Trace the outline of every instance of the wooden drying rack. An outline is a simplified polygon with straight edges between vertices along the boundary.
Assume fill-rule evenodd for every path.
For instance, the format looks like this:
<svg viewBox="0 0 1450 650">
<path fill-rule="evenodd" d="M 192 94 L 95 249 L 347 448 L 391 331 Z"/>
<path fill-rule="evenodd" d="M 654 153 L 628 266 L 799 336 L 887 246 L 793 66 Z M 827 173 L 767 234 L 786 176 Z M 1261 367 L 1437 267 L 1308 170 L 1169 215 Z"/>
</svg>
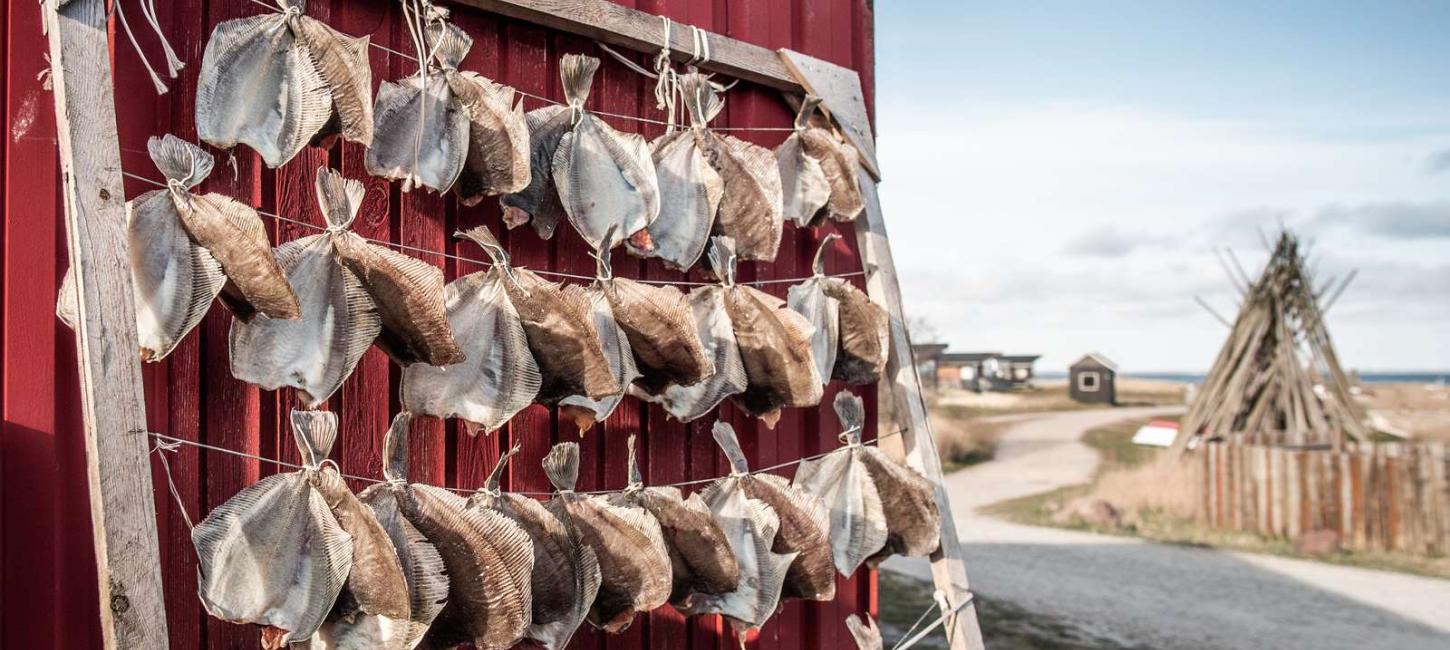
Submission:
<svg viewBox="0 0 1450 650">
<path fill-rule="evenodd" d="M 167 637 L 143 392 L 125 232 L 125 203 L 109 49 L 106 0 L 46 0 L 43 14 L 48 31 L 69 254 L 78 289 L 77 345 L 89 487 L 104 640 L 107 648 L 166 648 Z M 854 222 L 870 297 L 887 308 L 891 317 L 891 342 L 886 385 L 910 464 L 932 482 L 942 516 L 941 549 L 931 557 L 933 580 L 956 615 L 947 618 L 952 650 L 980 649 L 983 643 L 949 503 L 904 320 L 899 285 L 876 186 L 880 171 L 859 77 L 856 71 L 792 51 L 767 49 L 707 31 L 712 59 L 699 67 L 798 96 L 807 93 L 822 97 L 822 106 L 861 153 L 865 213 Z M 642 52 L 658 51 L 664 26 L 659 17 L 602 0 L 452 0 L 460 4 Z M 672 29 L 671 48 L 682 61 L 692 50 L 690 29 Z"/>
</svg>

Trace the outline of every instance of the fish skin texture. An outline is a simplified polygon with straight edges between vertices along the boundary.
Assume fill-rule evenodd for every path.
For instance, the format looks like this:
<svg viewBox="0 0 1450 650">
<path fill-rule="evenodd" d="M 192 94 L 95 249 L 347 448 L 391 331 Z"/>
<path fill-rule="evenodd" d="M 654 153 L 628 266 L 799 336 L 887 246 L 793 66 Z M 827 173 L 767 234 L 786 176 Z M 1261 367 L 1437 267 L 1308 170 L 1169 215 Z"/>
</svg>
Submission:
<svg viewBox="0 0 1450 650">
<path fill-rule="evenodd" d="M 496 268 L 467 275 L 448 284 L 444 291 L 449 322 L 465 358 L 462 363 L 439 367 L 424 363 L 411 364 L 404 370 L 401 389 L 403 408 L 415 414 L 446 418 L 456 417 L 464 420 L 470 432 L 496 430 L 533 401 L 542 382 L 537 364 L 529 350 L 523 326 L 502 284 L 507 281 L 502 271 Z"/>
<path fill-rule="evenodd" d="M 531 156 L 529 128 L 522 101 L 514 90 L 471 72 L 462 72 L 446 76 L 450 86 L 469 116 L 469 146 L 462 173 L 455 188 L 465 206 L 477 205 L 485 196 L 518 192 L 527 187 L 531 179 Z"/>
<path fill-rule="evenodd" d="M 748 498 L 759 500 L 772 507 L 780 521 L 780 528 L 772 548 L 777 554 L 798 553 L 788 569 L 782 593 L 782 599 L 800 599 L 820 601 L 834 600 L 836 590 L 834 565 L 831 545 L 829 512 L 820 497 L 789 484 L 784 478 L 770 474 L 759 474 L 743 478 L 742 484 Z"/>
<path fill-rule="evenodd" d="M 865 293 L 841 278 L 827 278 L 822 286 L 825 295 L 839 304 L 839 342 L 831 377 L 853 385 L 871 385 L 877 383 L 884 374 L 890 345 L 890 317 L 888 312 L 869 298 Z"/>
<path fill-rule="evenodd" d="M 837 362 L 837 350 L 840 345 L 839 315 L 840 302 L 826 294 L 824 285 L 829 279 L 815 276 L 789 288 L 787 295 L 787 305 L 813 326 L 814 330 L 811 340 L 812 356 L 823 383 L 828 383 Z"/>
<path fill-rule="evenodd" d="M 564 286 L 547 281 L 526 270 L 514 269 L 520 284 L 506 283 L 509 295 L 523 322 L 530 348 L 543 376 L 543 382 L 537 398 L 538 403 L 555 404 L 571 395 L 582 395 L 591 399 L 599 399 L 620 393 L 624 390 L 613 374 L 594 319 L 587 295 L 582 287 L 573 284 Z"/>
<path fill-rule="evenodd" d="M 553 161 L 565 133 L 572 128 L 570 111 L 566 106 L 548 106 L 528 112 L 525 116 L 530 138 L 530 181 L 522 190 L 502 196 L 500 201 L 506 226 L 511 229 L 529 222 L 542 239 L 551 239 L 559 221 L 567 217 L 553 176 Z"/>
<path fill-rule="evenodd" d="M 821 212 L 831 198 L 831 186 L 822 168 L 821 162 L 807 153 L 799 133 L 793 133 L 774 150 L 782 183 L 783 201 L 783 218 L 794 222 L 799 228 L 810 227 L 816 223 Z"/>
<path fill-rule="evenodd" d="M 396 488 L 386 482 L 370 486 L 358 495 L 359 500 L 368 505 L 392 542 L 407 582 L 410 614 L 402 647 L 412 649 L 421 640 L 446 602 L 449 584 L 444 563 L 436 548 L 403 516 L 399 508 Z"/>
<path fill-rule="evenodd" d="M 864 447 L 862 459 L 881 495 L 889 533 L 887 544 L 867 560 L 868 566 L 874 567 L 891 555 L 926 556 L 936 551 L 940 544 L 941 519 L 930 483 L 915 471 L 896 462 L 877 447 Z"/>
<path fill-rule="evenodd" d="M 846 620 L 847 626 L 859 650 L 883 650 L 883 643 L 881 631 L 869 614 L 863 615 L 864 621 L 855 614 L 850 614 Z"/>
<path fill-rule="evenodd" d="M 468 151 L 469 131 L 468 113 L 452 90 L 445 74 L 431 74 L 426 80 L 415 75 L 396 83 L 383 81 L 378 93 L 374 112 L 376 121 L 374 141 L 367 149 L 365 162 L 368 174 L 392 180 L 402 180 L 404 192 L 420 185 L 441 193 L 452 188 L 462 172 Z"/>
<path fill-rule="evenodd" d="M 827 129 L 816 127 L 809 127 L 799 131 L 801 145 L 805 153 L 818 161 L 830 190 L 825 210 L 833 220 L 841 222 L 852 222 L 864 211 L 865 205 L 859 182 L 860 165 L 858 152 L 852 145 L 843 142 Z"/>
<path fill-rule="evenodd" d="M 718 286 L 704 286 L 691 291 L 688 299 L 704 351 L 708 356 L 715 371 L 700 382 L 687 386 L 677 384 L 668 386 L 657 396 L 636 388 L 631 391 L 642 399 L 661 404 L 669 415 L 683 422 L 693 421 L 707 414 L 728 397 L 744 392 L 748 384 L 745 368 L 735 337 L 733 325 L 724 304 L 726 288 Z"/>
<path fill-rule="evenodd" d="M 844 446 L 819 459 L 801 462 L 793 482 L 797 487 L 822 498 L 830 512 L 832 555 L 837 569 L 843 576 L 849 576 L 870 556 L 881 550 L 887 544 L 889 531 L 881 494 L 862 458 L 861 431 L 865 424 L 864 406 L 860 398 L 848 392 L 837 393 L 834 404 L 843 433 Z"/>
<path fill-rule="evenodd" d="M 813 327 L 800 315 L 786 307 L 785 302 L 752 287 L 736 285 L 726 289 L 724 302 L 734 328 L 749 384 L 744 392 L 734 397 L 735 401 L 749 413 L 763 419 L 773 428 L 775 414 L 783 407 L 808 407 L 818 404 L 823 394 L 823 384 L 811 354 Z"/>
<path fill-rule="evenodd" d="M 701 382 L 716 371 L 701 339 L 698 325 L 687 296 L 676 287 L 651 285 L 624 278 L 613 278 L 600 283 L 600 287 L 610 304 L 614 319 L 626 337 L 640 375 L 633 383 L 646 393 L 658 394 L 671 384 L 690 386 Z"/>
<path fill-rule="evenodd" d="M 352 494 L 337 470 L 327 465 L 314 474 L 313 483 L 324 497 L 339 524 L 353 539 L 353 561 L 344 588 L 327 619 L 313 638 L 314 647 L 342 650 L 407 650 L 408 622 L 411 616 L 410 594 L 398 553 L 391 539 L 369 507 Z"/>
<path fill-rule="evenodd" d="M 613 378 L 620 387 L 628 387 L 639 375 L 628 337 L 616 320 L 605 292 L 596 286 L 585 290 L 594 326 L 599 336 Z M 595 399 L 580 395 L 571 395 L 559 401 L 561 415 L 573 420 L 582 435 L 596 423 L 607 419 L 623 400 L 624 394 L 623 389 L 617 394 Z"/>
<path fill-rule="evenodd" d="M 710 164 L 697 144 L 697 139 L 691 131 L 679 131 L 657 139 L 651 146 L 660 196 L 659 217 L 649 224 L 648 232 L 655 248 L 647 251 L 630 246 L 630 252 L 638 256 L 660 258 L 667 267 L 678 270 L 687 270 L 696 264 L 706 247 L 724 191 L 723 180 Z"/>
<path fill-rule="evenodd" d="M 684 607 L 693 594 L 721 595 L 736 590 L 739 583 L 739 566 L 725 534 L 711 516 L 709 508 L 697 493 L 685 499 L 676 487 L 648 487 L 616 493 L 609 497 L 613 505 L 642 508 L 657 520 L 668 549 L 672 567 L 672 586 L 670 603 Z"/>
<path fill-rule="evenodd" d="M 444 366 L 464 361 L 464 356 L 454 338 L 447 316 L 444 295 L 444 278 L 441 269 L 422 260 L 373 244 L 350 232 L 333 234 L 333 244 L 341 263 L 355 275 L 376 305 L 383 329 L 377 342 L 378 346 L 402 366 L 423 362 L 438 366 Z"/>
</svg>

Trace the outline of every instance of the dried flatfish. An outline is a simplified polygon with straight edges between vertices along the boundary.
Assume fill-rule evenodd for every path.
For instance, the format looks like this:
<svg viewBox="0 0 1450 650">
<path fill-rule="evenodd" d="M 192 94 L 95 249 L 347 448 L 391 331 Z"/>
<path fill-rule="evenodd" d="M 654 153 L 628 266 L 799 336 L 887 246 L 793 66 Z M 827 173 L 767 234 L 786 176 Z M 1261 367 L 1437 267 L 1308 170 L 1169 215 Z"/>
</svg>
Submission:
<svg viewBox="0 0 1450 650">
<path fill-rule="evenodd" d="M 269 167 L 278 167 L 287 162 L 332 122 L 345 139 L 367 145 L 373 138 L 370 65 L 368 59 L 369 38 L 347 36 L 304 14 L 305 0 L 277 0 L 282 12 L 224 21 L 216 27 L 207 45 L 199 75 L 196 102 L 196 123 L 199 136 L 206 142 L 226 150 L 243 143 L 257 151 Z"/>
<path fill-rule="evenodd" d="M 770 150 L 728 135 L 724 135 L 702 128 L 692 128 L 691 133 L 699 150 L 703 152 L 709 165 L 719 174 L 723 188 L 713 228 L 714 233 L 732 238 L 737 242 L 739 259 L 774 262 L 780 243 L 783 227 L 783 204 L 781 178 L 774 155 Z M 715 88 L 703 74 L 687 74 L 680 77 L 680 85 L 687 112 L 691 115 L 692 123 L 705 123 L 722 109 L 723 103 Z"/>
<path fill-rule="evenodd" d="M 411 595 L 400 559 L 401 555 L 373 511 L 351 492 L 335 466 L 325 463 L 313 476 L 313 484 L 323 496 L 340 526 L 353 540 L 352 564 L 343 588 L 328 617 L 313 638 L 313 647 L 343 650 L 410 650 L 408 630 L 411 619 Z M 307 426 L 336 428 L 337 415 L 327 412 L 294 412 L 292 418 L 307 417 L 310 421 Z"/>
<path fill-rule="evenodd" d="M 401 648 L 413 649 L 423 637 L 446 602 L 449 582 L 443 560 L 436 547 L 403 516 L 397 500 L 398 492 L 392 484 L 374 484 L 359 494 L 359 500 L 368 505 L 391 541 L 408 587 L 410 616 L 404 627 Z"/>
<path fill-rule="evenodd" d="M 521 191 L 529 185 L 531 172 L 529 128 L 523 108 L 522 97 L 513 89 L 471 72 L 464 72 L 447 76 L 454 95 L 460 98 L 469 115 L 469 145 L 462 172 L 455 188 L 465 206 L 477 205 L 486 196 Z"/>
<path fill-rule="evenodd" d="M 848 392 L 837 393 L 834 406 L 843 429 L 844 446 L 819 460 L 801 462 L 794 481 L 799 488 L 822 497 L 830 510 L 832 554 L 836 568 L 843 576 L 850 576 L 865 559 L 885 547 L 889 533 L 880 493 L 862 457 L 865 452 L 860 438 L 864 425 L 864 409 L 860 398 Z"/>
<path fill-rule="evenodd" d="M 697 492 L 685 499 L 677 487 L 644 487 L 636 458 L 635 437 L 631 435 L 628 441 L 629 484 L 624 490 L 609 496 L 612 505 L 643 508 L 658 522 L 668 549 L 672 566 L 673 584 L 670 602 L 678 607 L 685 608 L 694 594 L 722 595 L 737 590 L 740 578 L 739 566 L 725 534 L 713 518 L 709 507 Z"/>
<path fill-rule="evenodd" d="M 811 353 L 813 327 L 804 317 L 788 308 L 784 301 L 751 287 L 735 284 L 735 244 L 729 237 L 714 237 L 710 254 L 712 264 L 720 275 L 723 287 L 723 302 L 730 319 L 748 382 L 747 389 L 733 398 L 746 412 L 760 418 L 771 429 L 778 420 L 781 407 L 806 407 L 818 404 L 823 394 L 822 381 Z"/>
<path fill-rule="evenodd" d="M 535 400 L 541 404 L 555 404 L 567 397 L 578 395 L 597 400 L 622 393 L 623 387 L 613 373 L 596 324 L 592 305 L 582 287 L 548 282 L 534 273 L 521 268 L 510 268 L 512 280 L 503 284 L 523 324 L 530 348 L 542 375 L 542 385 Z M 480 226 L 461 234 L 486 249 L 503 250 L 486 226 Z"/>
<path fill-rule="evenodd" d="M 516 446 L 502 455 L 483 487 L 470 498 L 471 507 L 495 510 L 514 521 L 529 534 L 533 544 L 535 570 L 532 575 L 532 623 L 524 635 L 525 640 L 551 650 L 563 649 L 586 617 L 600 587 L 600 569 L 593 550 L 583 542 L 569 519 L 555 514 L 538 501 L 526 495 L 501 492 L 500 481 L 503 469 L 520 448 Z"/>
<path fill-rule="evenodd" d="M 403 412 L 394 419 L 385 439 L 385 476 L 387 482 L 369 490 L 389 491 L 389 496 L 367 493 L 373 502 L 390 497 L 405 520 L 417 529 L 439 552 L 448 577 L 448 599 L 417 647 L 424 648 L 450 648 L 462 643 L 471 643 L 481 649 L 506 649 L 518 641 L 531 621 L 531 575 L 534 564 L 532 543 L 527 533 L 509 518 L 492 510 L 473 508 L 466 499 L 444 488 L 407 482 L 407 439 L 411 416 Z"/>
<path fill-rule="evenodd" d="M 502 196 L 500 200 L 504 222 L 510 230 L 528 222 L 542 239 L 550 239 L 559 222 L 567 217 L 553 175 L 552 167 L 554 158 L 564 134 L 572 128 L 572 112 L 564 106 L 546 106 L 526 113 L 525 120 L 529 132 L 530 168 L 528 184 L 520 191 Z"/>
<path fill-rule="evenodd" d="M 808 192 L 812 200 L 800 202 L 798 210 L 789 215 L 802 227 L 818 225 L 825 217 L 842 222 L 853 222 L 864 210 L 866 204 L 858 181 L 861 169 L 858 151 L 829 128 L 829 120 L 814 114 L 820 102 L 811 96 L 801 106 L 795 124 L 795 131 L 777 151 L 777 156 L 796 156 L 798 160 L 808 159 L 815 162 L 826 185 L 827 193 L 823 204 L 817 204 L 819 187 L 805 188 L 803 184 L 816 182 L 815 178 L 808 178 L 810 162 L 802 163 L 803 176 L 796 181 L 798 189 Z M 786 175 L 785 160 L 782 157 L 782 175 Z M 815 210 L 807 211 L 814 204 Z"/>
<path fill-rule="evenodd" d="M 693 385 L 668 385 L 661 394 L 652 395 L 638 386 L 631 388 L 632 392 L 643 399 L 661 404 L 668 414 L 681 421 L 688 422 L 707 414 L 726 398 L 743 392 L 748 384 L 743 360 L 735 337 L 734 328 L 725 306 L 725 295 L 729 288 L 723 285 L 697 287 L 687 297 L 702 346 L 714 369 L 713 373 Z M 717 277 L 726 277 L 726 269 L 719 265 L 721 261 L 712 256 L 711 262 L 715 264 Z"/>
<path fill-rule="evenodd" d="M 367 149 L 365 161 L 367 171 L 372 175 L 402 182 L 402 191 L 407 192 L 416 186 L 424 186 L 440 193 L 450 190 L 462 172 L 469 148 L 470 114 L 449 77 L 461 75 L 457 69 L 473 42 L 460 28 L 439 20 L 424 30 L 432 58 L 414 74 L 396 83 L 384 81 L 379 89 L 374 110 L 374 140 Z"/>
<path fill-rule="evenodd" d="M 837 350 L 840 344 L 839 318 L 840 302 L 826 294 L 825 285 L 829 280 L 824 274 L 823 255 L 830 243 L 840 238 L 834 233 L 825 236 L 816 254 L 813 267 L 815 271 L 811 278 L 789 288 L 786 301 L 790 308 L 805 318 L 814 328 L 811 344 L 812 355 L 822 382 L 829 382 L 836 362 Z"/>
<path fill-rule="evenodd" d="M 633 384 L 647 394 L 658 394 L 671 385 L 691 386 L 699 383 L 716 371 L 702 341 L 698 324 L 686 295 L 673 286 L 651 285 L 625 278 L 614 277 L 610 271 L 609 252 L 607 247 L 598 252 L 599 270 L 596 287 L 607 299 L 617 326 L 624 334 L 639 373 Z"/>
<path fill-rule="evenodd" d="M 191 532 L 199 558 L 198 591 L 203 605 L 212 616 L 235 623 L 249 623 L 263 626 L 263 647 L 276 648 L 307 640 L 321 627 L 345 583 L 354 560 L 354 539 L 337 522 L 316 480 L 336 436 L 336 416 L 294 410 L 292 414 L 293 433 L 305 467 L 297 472 L 272 475 L 246 488 L 210 512 Z"/>
<path fill-rule="evenodd" d="M 822 168 L 821 161 L 807 152 L 800 133 L 809 127 L 809 117 L 821 100 L 814 96 L 806 96 L 795 120 L 795 131 L 774 149 L 783 189 L 783 216 L 803 228 L 812 225 L 831 197 L 832 187 Z"/>
<path fill-rule="evenodd" d="M 542 380 L 539 368 L 529 348 L 524 327 L 504 285 L 514 281 L 506 252 L 496 245 L 483 245 L 493 261 L 491 269 L 466 275 L 448 284 L 444 292 L 449 322 L 457 340 L 461 342 L 465 359 L 462 363 L 439 367 L 422 363 L 410 365 L 404 370 L 401 391 L 403 408 L 415 414 L 444 418 L 457 417 L 463 420 L 469 433 L 495 431 L 536 398 Z"/>
<path fill-rule="evenodd" d="M 647 251 L 652 249 L 647 228 L 660 214 L 660 199 L 655 170 L 648 144 L 641 135 L 618 132 L 584 108 L 600 60 L 589 56 L 568 54 L 560 61 L 560 72 L 572 127 L 562 134 L 552 162 L 552 173 L 563 208 L 570 222 L 586 242 L 596 249 L 619 243 L 605 241 L 611 231 L 620 233 L 637 249 Z"/>
<path fill-rule="evenodd" d="M 888 534 L 887 542 L 880 551 L 867 558 L 866 564 L 873 568 L 891 555 L 929 556 L 940 547 L 941 518 L 931 483 L 918 472 L 890 458 L 884 451 L 874 446 L 863 446 L 860 451 L 860 458 L 873 480 L 881 497 Z"/>
<path fill-rule="evenodd" d="M 660 137 L 651 146 L 660 194 L 660 216 L 647 228 L 655 249 L 651 251 L 630 250 L 636 255 L 659 258 L 669 267 L 685 271 L 693 266 L 703 253 L 716 218 L 724 192 L 724 183 L 719 173 L 712 167 L 700 143 L 705 136 L 700 133 L 714 114 L 707 115 L 690 110 L 691 130 L 673 132 Z M 721 104 L 714 106 L 717 113 Z"/>
<path fill-rule="evenodd" d="M 854 613 L 845 618 L 847 626 L 859 650 L 883 650 L 882 634 L 871 615 L 866 614 L 859 618 Z"/>
<path fill-rule="evenodd" d="M 732 465 L 732 474 L 716 481 L 701 493 L 736 557 L 740 574 L 735 590 L 722 594 L 697 594 L 691 597 L 682 611 L 689 615 L 721 614 L 729 620 L 743 647 L 747 633 L 758 628 L 776 611 L 788 568 L 798 555 L 794 552 L 776 553 L 773 548 L 780 523 L 774 510 L 762 501 L 748 497 L 742 483 L 749 469 L 733 429 L 727 423 L 717 422 L 711 431 Z"/>
<path fill-rule="evenodd" d="M 645 509 L 610 505 L 604 497 L 588 497 L 574 492 L 578 472 L 579 448 L 575 442 L 556 444 L 543 461 L 546 474 L 557 492 L 548 505 L 549 509 L 576 529 L 585 545 L 592 549 L 598 561 L 601 578 L 600 588 L 588 615 L 590 623 L 610 633 L 619 633 L 628 628 L 637 613 L 649 611 L 666 603 L 670 597 L 672 571 L 669 554 L 658 523 Z"/>
<path fill-rule="evenodd" d="M 630 386 L 639 375 L 629 339 L 617 321 L 604 289 L 597 285 L 584 290 L 590 309 L 590 315 L 601 342 L 613 378 L 621 388 Z M 560 415 L 574 422 L 581 435 L 596 423 L 607 419 L 623 400 L 624 394 L 622 389 L 618 394 L 610 395 L 596 400 L 582 395 L 571 395 L 560 400 Z"/>
<path fill-rule="evenodd" d="M 823 293 L 838 304 L 838 319 L 839 338 L 831 377 L 853 385 L 874 385 L 882 378 L 888 359 L 890 344 L 890 315 L 884 308 L 871 300 L 868 295 L 842 278 L 825 278 L 822 284 Z"/>
</svg>

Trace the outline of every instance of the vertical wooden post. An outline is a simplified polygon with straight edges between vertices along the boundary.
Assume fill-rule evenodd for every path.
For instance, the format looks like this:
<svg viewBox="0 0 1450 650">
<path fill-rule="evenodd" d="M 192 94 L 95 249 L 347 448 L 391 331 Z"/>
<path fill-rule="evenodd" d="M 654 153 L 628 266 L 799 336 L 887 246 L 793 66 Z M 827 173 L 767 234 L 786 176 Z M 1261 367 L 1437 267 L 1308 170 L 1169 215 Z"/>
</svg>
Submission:
<svg viewBox="0 0 1450 650">
<path fill-rule="evenodd" d="M 143 393 L 125 229 L 124 196 L 107 31 L 105 0 L 49 0 L 44 10 L 49 42 L 70 262 L 78 293 L 77 341 L 88 477 L 103 632 L 106 648 L 166 648 L 168 644 L 150 468 Z"/>
</svg>

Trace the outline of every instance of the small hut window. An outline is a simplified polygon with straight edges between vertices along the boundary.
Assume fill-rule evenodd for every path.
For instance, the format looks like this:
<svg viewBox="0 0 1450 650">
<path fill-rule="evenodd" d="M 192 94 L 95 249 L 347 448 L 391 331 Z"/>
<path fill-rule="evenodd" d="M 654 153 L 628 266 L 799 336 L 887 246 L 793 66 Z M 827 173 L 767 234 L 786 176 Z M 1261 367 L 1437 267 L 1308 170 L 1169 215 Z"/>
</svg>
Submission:
<svg viewBox="0 0 1450 650">
<path fill-rule="evenodd" d="M 1078 376 L 1078 387 L 1080 391 L 1089 392 L 1094 392 L 1100 389 L 1100 376 L 1098 372 L 1092 371 L 1083 371 Z"/>
</svg>

